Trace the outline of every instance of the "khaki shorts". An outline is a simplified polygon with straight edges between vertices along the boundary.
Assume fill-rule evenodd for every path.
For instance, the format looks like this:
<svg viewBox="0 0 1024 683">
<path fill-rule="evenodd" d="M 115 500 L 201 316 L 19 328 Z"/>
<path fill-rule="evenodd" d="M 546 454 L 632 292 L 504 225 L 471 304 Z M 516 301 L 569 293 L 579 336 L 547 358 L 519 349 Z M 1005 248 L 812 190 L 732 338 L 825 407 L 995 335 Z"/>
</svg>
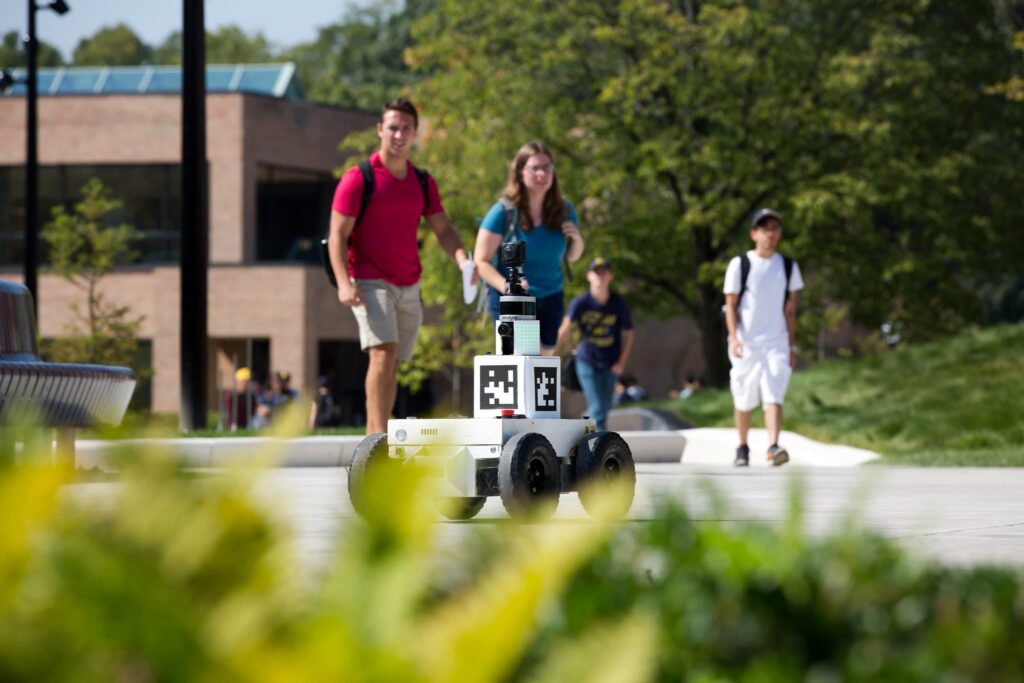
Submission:
<svg viewBox="0 0 1024 683">
<path fill-rule="evenodd" d="M 354 281 L 364 304 L 352 308 L 359 327 L 361 348 L 365 351 L 369 348 L 388 343 L 397 343 L 399 360 L 407 361 L 412 358 L 416 339 L 423 317 L 419 283 L 405 287 L 399 287 L 379 279 L 362 279 Z"/>
</svg>

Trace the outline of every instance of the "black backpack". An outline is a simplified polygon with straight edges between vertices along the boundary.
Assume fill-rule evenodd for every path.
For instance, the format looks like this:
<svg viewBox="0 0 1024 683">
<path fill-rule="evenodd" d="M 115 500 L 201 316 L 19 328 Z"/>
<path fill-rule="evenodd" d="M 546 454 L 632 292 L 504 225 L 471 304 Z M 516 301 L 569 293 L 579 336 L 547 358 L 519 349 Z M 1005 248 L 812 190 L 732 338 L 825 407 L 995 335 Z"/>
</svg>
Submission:
<svg viewBox="0 0 1024 683">
<path fill-rule="evenodd" d="M 738 312 L 740 302 L 745 291 L 748 278 L 751 268 L 749 256 L 745 253 L 740 256 L 741 276 L 741 286 L 737 298 L 736 306 Z M 785 296 L 783 306 L 787 302 L 790 296 L 789 285 L 793 267 L 793 259 L 782 254 L 784 263 L 785 281 Z"/>
<path fill-rule="evenodd" d="M 363 178 L 363 188 L 359 212 L 356 218 L 355 225 L 357 226 L 361 223 L 375 188 L 375 179 L 372 166 L 369 160 L 364 160 L 357 166 Z M 325 236 L 320 243 L 321 256 L 328 280 L 333 287 L 337 288 L 337 283 L 330 260 L 328 246 L 328 240 Z M 413 170 L 417 177 L 423 193 L 425 208 L 429 203 L 429 182 L 430 175 L 426 170 L 413 166 Z"/>
</svg>

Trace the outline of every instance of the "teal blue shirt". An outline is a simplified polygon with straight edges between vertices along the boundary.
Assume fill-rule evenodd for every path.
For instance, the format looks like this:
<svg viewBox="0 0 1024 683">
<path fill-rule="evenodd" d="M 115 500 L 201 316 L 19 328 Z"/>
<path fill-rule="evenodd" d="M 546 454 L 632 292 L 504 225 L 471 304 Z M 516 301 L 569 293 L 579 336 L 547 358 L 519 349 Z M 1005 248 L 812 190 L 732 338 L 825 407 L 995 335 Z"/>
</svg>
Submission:
<svg viewBox="0 0 1024 683">
<path fill-rule="evenodd" d="M 510 239 L 522 240 L 526 245 L 526 261 L 522 273 L 529 284 L 529 295 L 539 298 L 563 291 L 563 275 L 562 262 L 566 249 L 566 239 L 559 226 L 554 230 L 541 224 L 526 232 L 518 226 Z M 504 210 L 500 202 L 496 202 L 490 209 L 481 223 L 481 227 L 500 236 L 504 236 L 505 225 Z M 566 219 L 579 227 L 578 216 L 571 202 L 565 200 L 566 208 Z M 504 275 L 506 270 L 499 265 L 498 270 Z"/>
</svg>

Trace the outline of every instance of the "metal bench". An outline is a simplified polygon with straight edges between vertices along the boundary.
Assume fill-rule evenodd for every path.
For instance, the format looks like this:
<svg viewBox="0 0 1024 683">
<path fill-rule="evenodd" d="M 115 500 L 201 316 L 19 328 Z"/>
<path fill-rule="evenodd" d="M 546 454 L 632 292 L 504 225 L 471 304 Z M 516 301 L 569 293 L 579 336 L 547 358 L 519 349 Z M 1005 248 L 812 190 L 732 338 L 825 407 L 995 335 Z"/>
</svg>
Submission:
<svg viewBox="0 0 1024 683">
<path fill-rule="evenodd" d="M 22 284 L 0 280 L 0 428 L 23 424 L 56 429 L 56 456 L 74 463 L 75 429 L 91 427 L 101 424 L 118 425 L 122 420 L 136 383 L 133 373 L 129 368 L 82 364 L 47 363 L 39 359 L 36 343 L 36 331 L 31 296 Z"/>
</svg>

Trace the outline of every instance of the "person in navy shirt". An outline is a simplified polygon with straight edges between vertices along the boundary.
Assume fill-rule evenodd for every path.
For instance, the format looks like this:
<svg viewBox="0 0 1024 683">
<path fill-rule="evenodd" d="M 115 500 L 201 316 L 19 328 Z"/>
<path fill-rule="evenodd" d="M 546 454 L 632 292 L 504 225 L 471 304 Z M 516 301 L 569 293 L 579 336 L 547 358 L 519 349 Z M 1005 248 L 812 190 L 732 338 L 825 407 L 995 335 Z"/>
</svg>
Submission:
<svg viewBox="0 0 1024 683">
<path fill-rule="evenodd" d="M 541 351 L 545 356 L 554 354 L 559 326 L 565 313 L 562 259 L 575 263 L 582 256 L 584 245 L 575 208 L 561 193 L 551 152 L 542 142 L 533 141 L 521 147 L 510 165 L 507 185 L 500 200 L 491 207 L 481 224 L 477 237 L 473 257 L 479 275 L 489 286 L 489 305 L 493 318 L 497 321 L 500 296 L 505 286 L 505 271 L 495 266 L 495 256 L 504 241 L 520 240 L 526 244 L 526 261 L 523 268 L 523 284 L 529 295 L 537 298 L 536 315 L 540 323 Z"/>
<path fill-rule="evenodd" d="M 595 258 L 589 265 L 587 275 L 589 291 L 572 300 L 558 332 L 558 348 L 568 341 L 574 324 L 579 328 L 581 340 L 576 352 L 576 372 L 588 404 L 588 414 L 596 421 L 598 430 L 607 429 L 607 418 L 612 402 L 617 378 L 623 374 L 634 340 L 634 330 L 628 305 L 624 298 L 610 290 L 614 277 L 610 262 L 602 258 Z"/>
</svg>

